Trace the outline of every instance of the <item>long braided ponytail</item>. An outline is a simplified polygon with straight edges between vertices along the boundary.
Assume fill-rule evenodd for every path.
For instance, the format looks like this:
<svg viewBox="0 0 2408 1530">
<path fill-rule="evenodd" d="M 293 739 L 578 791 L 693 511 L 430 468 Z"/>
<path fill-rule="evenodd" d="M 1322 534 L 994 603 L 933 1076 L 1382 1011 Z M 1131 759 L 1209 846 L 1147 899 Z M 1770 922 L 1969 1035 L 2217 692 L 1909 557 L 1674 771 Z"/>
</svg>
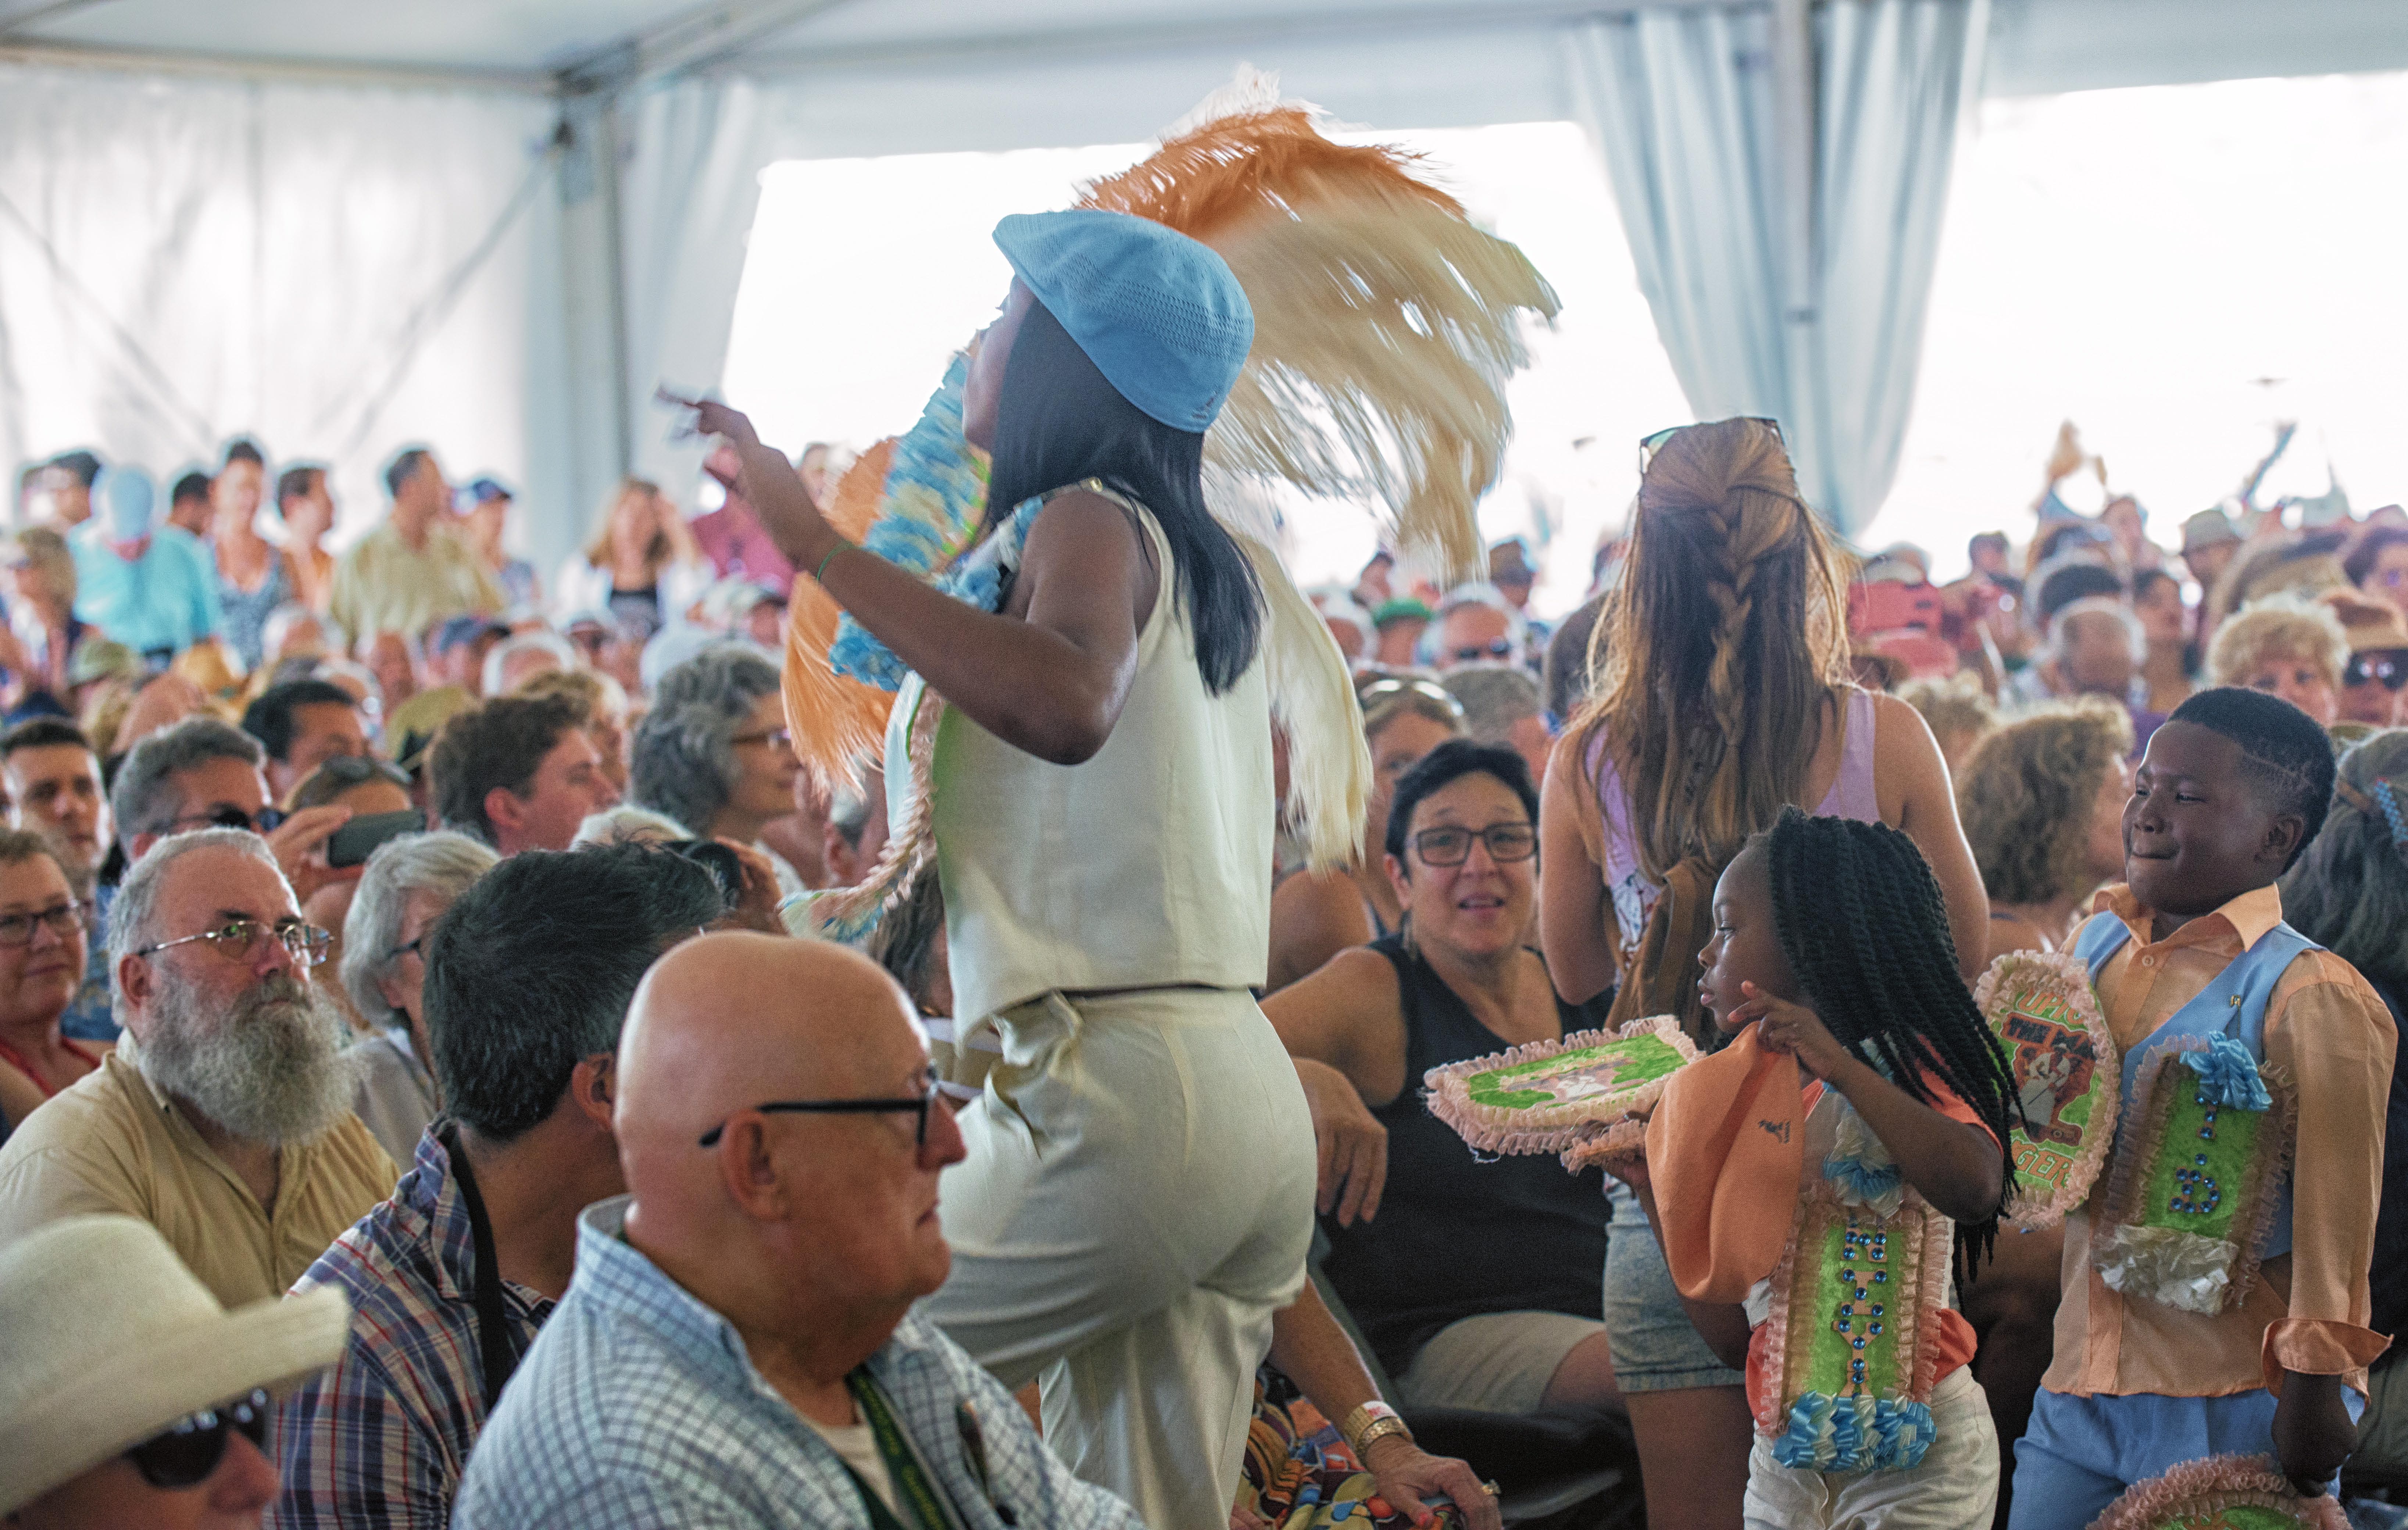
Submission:
<svg viewBox="0 0 2408 1530">
<path fill-rule="evenodd" d="M 1659 884 L 1683 859 L 1696 858 L 1717 869 L 1801 794 L 1827 698 L 1849 677 L 1842 590 L 1830 542 L 1799 493 L 1779 433 L 1761 422 L 1738 419 L 1683 428 L 1649 462 L 1636 504 L 1630 557 L 1592 637 L 1591 662 L 1599 677 L 1596 696 L 1573 724 L 1584 737 L 1601 725 L 1632 807 L 1631 827 L 1641 868 Z"/>
<path fill-rule="evenodd" d="M 1882 824 L 1807 814 L 1785 809 L 1767 835 L 1775 930 L 1793 974 L 1831 1035 L 1919 1101 L 1936 1102 L 1928 1079 L 1936 1079 L 1974 1111 L 2000 1143 L 2003 1201 L 2014 1177 L 2005 1144 L 2019 1106 L 2010 1064 L 1959 976 L 1946 909 L 1936 879 L 1909 836 Z M 1958 1225 L 1959 1247 L 1969 1262 L 1987 1254 L 1998 1226 L 1995 1208 L 1985 1220 Z"/>
</svg>

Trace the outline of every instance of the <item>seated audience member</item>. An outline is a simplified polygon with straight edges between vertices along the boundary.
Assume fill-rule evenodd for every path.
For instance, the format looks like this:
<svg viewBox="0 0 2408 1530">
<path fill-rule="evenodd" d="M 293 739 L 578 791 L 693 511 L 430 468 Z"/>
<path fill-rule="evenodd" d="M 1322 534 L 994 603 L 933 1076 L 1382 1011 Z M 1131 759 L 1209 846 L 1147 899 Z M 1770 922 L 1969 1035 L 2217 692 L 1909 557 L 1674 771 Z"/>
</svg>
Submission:
<svg viewBox="0 0 2408 1530">
<path fill-rule="evenodd" d="M 354 1110 L 397 1165 L 412 1162 L 420 1136 L 440 1107 L 422 1002 L 425 944 L 432 926 L 466 888 L 499 861 L 491 848 L 465 835 L 439 831 L 403 836 L 378 848 L 369 857 L 347 910 L 337 965 L 340 985 L 369 1035 L 352 1046 L 360 1074 Z"/>
<path fill-rule="evenodd" d="M 382 704 L 381 715 L 389 716 L 418 693 L 420 685 L 420 667 L 414 638 L 398 631 L 384 631 L 361 639 L 354 645 L 357 661 L 371 674 Z"/>
<path fill-rule="evenodd" d="M 0 1121 L 22 1123 L 35 1108 L 101 1066 L 107 1045 L 94 1048 L 62 1034 L 61 1018 L 80 989 L 86 962 L 86 914 L 52 846 L 39 835 L 0 830 Z"/>
<path fill-rule="evenodd" d="M 1407 908 L 1408 930 L 1339 955 L 1314 974 L 1266 999 L 1264 1010 L 1300 1065 L 1321 1136 L 1327 1117 L 1369 1108 L 1383 1133 L 1358 1128 L 1349 1167 L 1323 1190 L 1324 1228 L 1333 1243 L 1325 1269 L 1407 1404 L 1526 1413 L 1546 1406 L 1619 1406 L 1600 1309 L 1608 1206 L 1594 1181 L 1543 1157 L 1484 1162 L 1424 1107 L 1416 1084 L 1429 1068 L 1602 1024 L 1608 1003 L 1568 1006 L 1557 999 L 1541 957 L 1526 945 L 1534 900 L 1538 795 L 1517 753 L 1453 739 L 1440 744 L 1398 783 L 1385 831 L 1385 867 Z"/>
<path fill-rule="evenodd" d="M 63 453 L 47 464 L 42 484 L 50 495 L 50 522 L 64 534 L 86 522 L 93 515 L 92 492 L 105 465 L 99 456 L 90 450 L 80 449 Z"/>
<path fill-rule="evenodd" d="M 2363 534 L 2344 561 L 2344 573 L 2351 585 L 2363 594 L 2388 603 L 2408 619 L 2408 531 L 2395 526 L 2376 525 Z"/>
<path fill-rule="evenodd" d="M 1590 648 L 1605 598 L 1596 595 L 1564 618 L 1549 641 L 1543 673 L 1548 719 L 1552 726 L 1560 727 L 1570 719 L 1590 692 L 1593 681 Z"/>
<path fill-rule="evenodd" d="M 2061 612 L 2055 626 L 2054 653 L 2064 699 L 2097 695 L 2123 706 L 2133 727 L 2136 749 L 2143 749 L 2164 715 L 2144 708 L 2139 699 L 2145 688 L 2139 672 L 2146 652 L 2143 630 L 2127 604 L 2100 597 L 2076 602 Z"/>
<path fill-rule="evenodd" d="M 2183 601 L 2180 580 L 2161 567 L 2137 573 L 2132 583 L 2131 608 L 2142 625 L 2146 651 L 2140 669 L 2141 705 L 2151 712 L 2169 713 L 2194 691 L 2200 660 L 2191 631 L 2191 613 Z"/>
<path fill-rule="evenodd" d="M 478 836 L 507 856 L 530 849 L 566 850 L 585 817 L 617 803 L 600 758 L 572 703 L 564 697 L 521 698 L 505 696 L 462 711 L 445 722 L 427 754 L 436 810 L 444 826 Z"/>
<path fill-rule="evenodd" d="M 895 983 L 863 956 L 829 944 L 731 933 L 694 940 L 661 960 L 639 990 L 619 1049 L 614 1120 L 628 1194 L 580 1215 L 574 1278 L 470 1456 L 452 1523 L 461 1530 L 604 1523 L 757 1527 L 874 1523 L 1015 1524 L 1025 1530 L 1139 1526 L 1134 1511 L 1104 1491 L 1075 1480 L 994 1377 L 910 1308 L 944 1281 L 952 1260 L 936 1212 L 939 1173 L 965 1154 L 952 1108 L 932 1086 L 924 1041 Z"/>
<path fill-rule="evenodd" d="M 570 1283 L 581 1208 L 624 1192 L 612 1125 L 614 1051 L 638 982 L 661 952 L 718 915 L 721 895 L 703 867 L 651 850 L 624 848 L 518 855 L 469 883 L 426 933 L 421 989 L 446 1119 L 413 1143 L 414 1165 L 392 1197 L 333 1243 L 294 1290 L 340 1289 L 354 1313 L 343 1358 L 283 1404 L 277 1434 L 285 1484 L 275 1518 L 280 1530 L 447 1525 L 463 1470 L 502 1386 Z"/>
<path fill-rule="evenodd" d="M 2303 710 L 2322 727 L 2329 727 L 2339 719 L 2342 679 L 2348 656 L 2348 639 L 2341 622 L 2329 608 L 2284 594 L 2251 601 L 2214 631 L 2208 652 L 2209 680 L 2215 686 L 2239 686 L 2273 694 Z"/>
<path fill-rule="evenodd" d="M 750 649 L 730 644 L 714 647 L 667 671 L 654 691 L 651 708 L 636 731 L 631 747 L 631 800 L 685 823 L 695 836 L 752 845 L 768 822 L 792 810 L 794 781 L 801 768 L 787 730 L 777 665 Z"/>
<path fill-rule="evenodd" d="M 1535 783 L 1542 781 L 1553 741 L 1543 711 L 1543 697 L 1538 679 L 1527 670 L 1511 664 L 1467 664 L 1447 671 L 1440 684 L 1464 708 L 1466 736 L 1475 742 L 1511 749 L 1522 755 Z"/>
<path fill-rule="evenodd" d="M 1371 661 L 1380 665 L 1389 667 L 1412 667 L 1418 663 L 1422 641 L 1435 615 L 1430 606 L 1415 596 L 1408 595 L 1385 599 L 1372 609 L 1376 637 Z"/>
<path fill-rule="evenodd" d="M 733 446 L 723 442 L 705 459 L 704 469 L 723 487 L 725 496 L 720 508 L 688 522 L 689 530 L 721 579 L 736 578 L 781 590 L 790 589 L 797 571 L 780 551 L 738 485 L 742 465 Z M 816 443 L 807 450 L 798 471 L 814 500 L 821 500 L 826 450 L 824 445 Z M 819 453 L 819 465 L 812 465 L 812 452 Z"/>
<path fill-rule="evenodd" d="M 2000 726 L 1997 710 L 1984 693 L 1977 678 L 1968 673 L 1945 679 L 1909 679 L 1897 694 L 1918 712 L 1931 731 L 1954 779 L 1961 780 L 1970 757 Z"/>
<path fill-rule="evenodd" d="M 168 493 L 168 508 L 164 522 L 207 543 L 210 539 L 212 516 L 212 481 L 209 475 L 195 468 L 182 473 L 174 479 Z"/>
<path fill-rule="evenodd" d="M 135 1043 L 133 1061 L 121 1052 L 47 1103 L 0 1147 L 0 1244 L 64 1215 L 118 1210 L 150 1220 L 221 1301 L 232 1304 L 272 1297 L 287 1289 L 337 1236 L 389 1193 L 398 1171 L 350 1108 L 355 1080 L 340 1051 L 344 1024 L 308 982 L 328 936 L 302 922 L 291 890 L 266 844 L 247 831 L 211 828 L 174 837 L 135 862 L 112 907 L 109 928 L 119 1020 Z"/>
<path fill-rule="evenodd" d="M 9 827 L 40 834 L 49 843 L 85 912 L 86 965 L 79 991 L 62 1018 L 62 1035 L 72 1039 L 113 1042 L 120 1033 L 110 1014 L 108 953 L 96 935 L 115 889 L 96 885 L 113 837 L 99 759 L 81 731 L 64 720 L 36 718 L 0 733 L 0 789 L 6 789 Z"/>
<path fill-rule="evenodd" d="M 295 894 L 306 899 L 329 882 L 356 877 L 356 872 L 328 866 L 322 844 L 351 815 L 339 806 L 306 808 L 280 818 L 272 810 L 262 768 L 265 753 L 256 739 L 214 717 L 194 716 L 143 738 L 119 765 L 110 801 L 120 846 L 128 862 L 138 860 L 160 839 L 209 826 L 265 831 L 265 842 Z"/>
<path fill-rule="evenodd" d="M 434 688 L 455 687 L 471 695 L 481 694 L 484 665 L 493 649 L 510 636 L 509 625 L 490 617 L 469 615 L 448 618 L 430 630 L 424 642 L 429 684 Z"/>
<path fill-rule="evenodd" d="M 285 803 L 296 785 L 326 760 L 340 756 L 366 758 L 373 753 L 357 703 L 350 692 L 325 679 L 310 679 L 273 685 L 250 705 L 242 718 L 242 730 L 259 741 L 265 752 L 264 769 L 273 801 Z"/>
<path fill-rule="evenodd" d="M 276 508 L 284 530 L 284 552 L 293 575 L 296 602 L 314 610 L 324 610 L 330 599 L 336 559 L 322 545 L 337 522 L 337 509 L 329 490 L 326 468 L 321 464 L 305 463 L 288 465 L 279 474 L 275 487 Z"/>
<path fill-rule="evenodd" d="M 528 682 L 545 674 L 580 667 L 577 650 L 564 638 L 547 630 L 515 633 L 491 649 L 483 662 L 480 679 L 482 694 L 490 697 L 518 694 Z"/>
<path fill-rule="evenodd" d="M 663 845 L 694 837 L 684 825 L 656 811 L 624 803 L 590 816 L 580 823 L 570 849 L 581 849 L 589 846 Z"/>
<path fill-rule="evenodd" d="M 1522 620 L 1495 585 L 1484 582 L 1462 584 L 1448 592 L 1438 608 L 1435 622 L 1423 640 L 1426 662 L 1441 671 L 1474 663 L 1519 663 L 1525 636 Z"/>
<path fill-rule="evenodd" d="M 2192 514 L 2183 524 L 2180 554 L 2182 561 L 2203 592 L 2213 592 L 2242 547 L 2242 536 L 2224 510 L 2213 508 Z"/>
<path fill-rule="evenodd" d="M 2348 592 L 2331 591 L 2322 600 L 2343 623 L 2348 649 L 2339 696 L 2339 721 L 2382 729 L 2408 722 L 2408 700 L 2403 700 L 2403 688 L 2408 688 L 2408 622 L 2394 606 Z"/>
<path fill-rule="evenodd" d="M 1296 871 L 1274 886 L 1271 913 L 1272 937 L 1266 992 L 1274 992 L 1307 976 L 1340 951 L 1367 944 L 1399 928 L 1404 909 L 1396 885 L 1379 863 L 1380 849 L 1386 837 L 1390 796 L 1398 781 L 1434 748 L 1464 732 L 1463 706 L 1435 681 L 1412 676 L 1382 676 L 1367 672 L 1355 684 L 1374 770 L 1367 808 L 1363 854 L 1349 868 L 1330 872 Z"/>
<path fill-rule="evenodd" d="M 613 791 L 624 797 L 628 788 L 628 722 L 630 705 L 625 690 L 611 676 L 581 667 L 543 672 L 521 683 L 512 694 L 528 697 L 556 695 L 567 698 L 580 709 L 580 720 L 600 756 L 604 774 Z"/>
<path fill-rule="evenodd" d="M 0 1333 L 7 1336 L 7 1362 L 0 1376 L 0 1521 L 18 1530 L 254 1530 L 278 1487 L 277 1470 L 264 1453 L 273 1398 L 333 1360 L 341 1349 L 345 1315 L 340 1297 L 329 1293 L 292 1301 L 266 1299 L 230 1311 L 185 1267 L 155 1229 L 136 1218 L 107 1215 L 67 1218 L 0 1250 Z"/>
<path fill-rule="evenodd" d="M 139 653 L 162 660 L 221 630 L 216 572 L 206 547 L 187 533 L 154 521 L 155 492 L 149 476 L 137 467 L 108 468 L 97 487 L 104 509 L 100 530 L 71 539 L 79 587 L 74 615 Z"/>
<path fill-rule="evenodd" d="M 472 480 L 455 498 L 464 535 L 503 591 L 510 607 L 540 608 L 542 600 L 539 579 L 531 562 L 512 555 L 504 545 L 509 517 L 515 497 L 508 487 L 491 476 L 481 476 Z"/>
<path fill-rule="evenodd" d="M 1316 603 L 1316 608 L 1350 666 L 1364 662 L 1375 636 L 1375 630 L 1369 613 L 1341 590 L 1326 592 Z"/>
<path fill-rule="evenodd" d="M 2120 821 L 2132 791 L 2133 730 L 2125 710 L 2099 697 L 2029 712 L 2001 727 L 1978 748 L 1956 780 L 1956 793 L 1961 819 L 1990 901 L 1989 959 L 2011 951 L 2054 951 L 2061 948 L 2087 912 L 2096 890 L 2120 877 L 2125 861 Z"/>
<path fill-rule="evenodd" d="M 38 707 L 45 698 L 65 708 L 74 694 L 68 671 L 71 655 L 88 629 L 72 612 L 78 593 L 76 563 L 64 536 L 46 526 L 27 525 L 0 539 L 0 564 L 8 571 L 7 637 L 14 638 L 14 651 L 7 661 L 14 685 L 9 699 L 13 708 Z"/>
</svg>

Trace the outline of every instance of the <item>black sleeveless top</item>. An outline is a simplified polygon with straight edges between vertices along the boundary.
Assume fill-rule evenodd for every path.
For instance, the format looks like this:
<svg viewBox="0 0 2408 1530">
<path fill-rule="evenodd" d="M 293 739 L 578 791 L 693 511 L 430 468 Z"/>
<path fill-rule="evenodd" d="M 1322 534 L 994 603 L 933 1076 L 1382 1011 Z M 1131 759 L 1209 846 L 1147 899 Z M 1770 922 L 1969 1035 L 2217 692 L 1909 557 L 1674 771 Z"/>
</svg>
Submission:
<svg viewBox="0 0 2408 1530">
<path fill-rule="evenodd" d="M 1454 1322 L 1483 1313 L 1543 1309 L 1598 1321 L 1609 1209 L 1597 1170 L 1570 1175 L 1554 1155 L 1480 1158 L 1424 1105 L 1419 1080 L 1430 1067 L 1499 1051 L 1505 1045 L 1397 934 L 1371 943 L 1396 968 L 1406 1036 L 1406 1089 L 1388 1106 L 1372 1110 L 1389 1133 L 1386 1184 L 1376 1219 L 1341 1229 L 1333 1216 L 1321 1219 L 1332 1246 L 1324 1269 L 1391 1377 L 1400 1376 L 1427 1339 Z M 1611 1002 L 1609 994 L 1578 1006 L 1557 1003 L 1564 1033 L 1602 1025 Z"/>
</svg>

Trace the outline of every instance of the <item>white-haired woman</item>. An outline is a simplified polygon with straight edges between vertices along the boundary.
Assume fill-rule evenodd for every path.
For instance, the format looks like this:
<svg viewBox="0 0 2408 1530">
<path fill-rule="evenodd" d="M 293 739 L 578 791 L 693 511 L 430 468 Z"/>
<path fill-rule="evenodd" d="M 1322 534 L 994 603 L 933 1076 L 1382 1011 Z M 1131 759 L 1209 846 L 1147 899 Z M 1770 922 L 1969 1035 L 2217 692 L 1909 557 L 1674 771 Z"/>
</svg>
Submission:
<svg viewBox="0 0 2408 1530">
<path fill-rule="evenodd" d="M 355 1110 L 397 1165 L 413 1163 L 421 1136 L 440 1107 L 421 996 L 425 972 L 422 943 L 426 934 L 472 882 L 499 861 L 494 850 L 466 835 L 446 831 L 403 836 L 380 847 L 369 858 L 344 921 L 339 979 L 355 1009 L 378 1034 L 356 1044 L 363 1066 Z"/>
</svg>

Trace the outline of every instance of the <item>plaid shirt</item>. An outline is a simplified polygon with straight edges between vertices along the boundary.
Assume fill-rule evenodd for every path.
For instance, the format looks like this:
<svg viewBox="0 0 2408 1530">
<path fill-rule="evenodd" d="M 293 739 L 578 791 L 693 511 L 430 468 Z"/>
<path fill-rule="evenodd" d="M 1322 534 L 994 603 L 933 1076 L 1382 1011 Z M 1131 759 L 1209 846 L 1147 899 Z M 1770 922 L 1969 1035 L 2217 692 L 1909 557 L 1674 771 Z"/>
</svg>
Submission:
<svg viewBox="0 0 2408 1530">
<path fill-rule="evenodd" d="M 421 1137 L 413 1167 L 389 1198 L 347 1232 L 301 1277 L 295 1292 L 329 1284 L 344 1291 L 351 1305 L 351 1337 L 337 1366 L 291 1394 L 280 1407 L 275 1440 L 284 1489 L 265 1522 L 279 1530 L 440 1530 L 450 1523 L 452 1500 L 471 1447 L 484 1423 L 483 1375 L 476 1332 L 472 1224 L 445 1149 L 431 1129 Z M 502 1300 L 517 1349 L 524 1351 L 555 1304 L 528 1289 L 505 1281 Z"/>
<path fill-rule="evenodd" d="M 511 1530 L 557 1525 L 587 1530 L 861 1530 L 870 1520 L 835 1450 L 753 1368 L 738 1333 L 621 1238 L 625 1198 L 590 1207 L 581 1219 L 575 1277 L 557 1314 L 522 1364 L 474 1456 L 458 1499 L 455 1530 Z M 1104 1490 L 1077 1480 L 1042 1443 L 1009 1393 L 935 1326 L 914 1312 L 867 1363 L 964 1530 L 1143 1530 L 1133 1510 Z M 983 1437 L 982 1472 L 968 1442 L 974 1432 Z"/>
</svg>

